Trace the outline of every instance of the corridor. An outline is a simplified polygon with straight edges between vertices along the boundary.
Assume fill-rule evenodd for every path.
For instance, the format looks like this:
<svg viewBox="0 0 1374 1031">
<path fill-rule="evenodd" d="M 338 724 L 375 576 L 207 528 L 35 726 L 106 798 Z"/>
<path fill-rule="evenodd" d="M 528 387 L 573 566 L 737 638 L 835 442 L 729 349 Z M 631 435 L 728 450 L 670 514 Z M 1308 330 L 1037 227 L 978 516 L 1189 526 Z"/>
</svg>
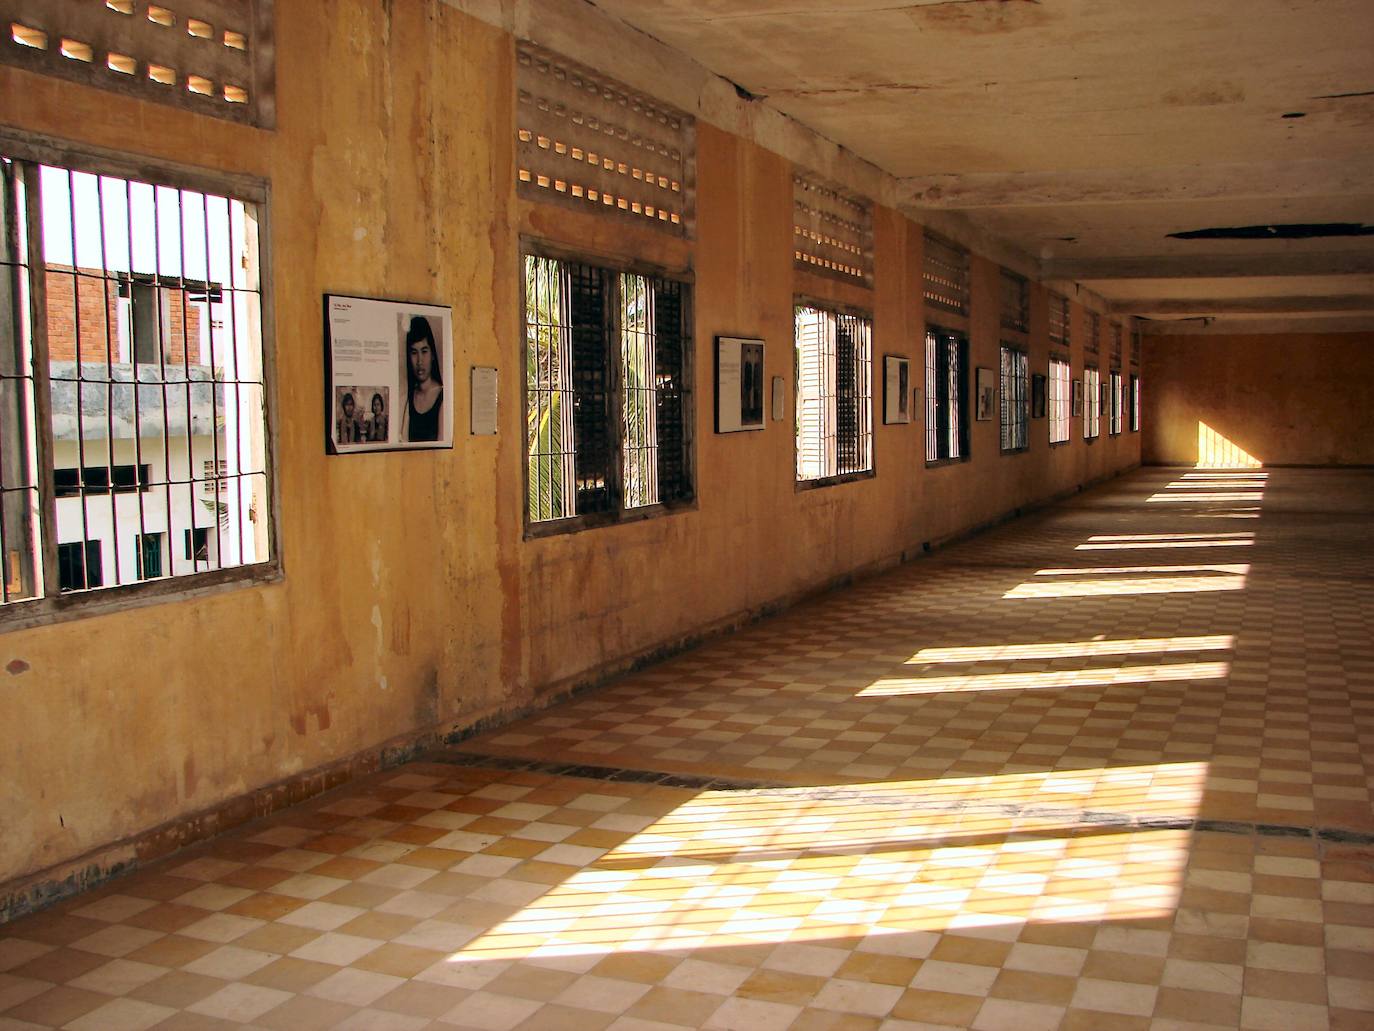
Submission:
<svg viewBox="0 0 1374 1031">
<path fill-rule="evenodd" d="M 1152 469 L 1134 474 L 731 634 L 430 756 L 368 777 L 0 929 L 0 1029 L 449 1029 L 595 1031 L 892 1029 L 1371 1028 L 1374 1006 L 1374 469 Z"/>
</svg>

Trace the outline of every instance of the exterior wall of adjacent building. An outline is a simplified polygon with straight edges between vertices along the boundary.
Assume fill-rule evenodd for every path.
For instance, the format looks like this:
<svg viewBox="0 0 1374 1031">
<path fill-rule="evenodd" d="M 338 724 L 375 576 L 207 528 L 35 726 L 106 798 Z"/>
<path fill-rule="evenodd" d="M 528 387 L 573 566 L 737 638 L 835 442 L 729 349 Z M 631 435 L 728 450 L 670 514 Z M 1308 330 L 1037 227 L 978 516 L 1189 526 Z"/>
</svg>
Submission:
<svg viewBox="0 0 1374 1031">
<path fill-rule="evenodd" d="M 790 389 L 786 419 L 758 433 L 714 435 L 711 371 L 715 335 L 764 338 L 766 379 L 793 382 L 793 302 L 799 296 L 842 302 L 872 313 L 875 369 L 887 353 L 909 357 L 916 386 L 924 381 L 923 228 L 889 206 L 876 205 L 872 289 L 794 270 L 791 162 L 735 126 L 698 122 L 695 237 L 688 239 L 516 198 L 514 166 L 514 36 L 442 3 L 341 0 L 328 5 L 276 4 L 276 129 L 266 132 L 0 67 L 0 93 L 27 98 L 3 114 L 10 128 L 157 159 L 254 176 L 270 183 L 268 325 L 281 574 L 279 580 L 4 632 L 0 716 L 8 737 L 0 755 L 0 884 L 108 868 L 222 826 L 203 814 L 221 811 L 236 819 L 309 789 L 272 786 L 330 783 L 330 772 L 518 708 L 839 581 L 896 563 L 934 544 L 1139 464 L 1139 433 L 1085 441 L 1077 419 L 1068 444 L 1049 447 L 1047 419 L 1031 420 L 1029 450 L 1001 455 L 996 420 L 972 423 L 969 460 L 927 468 L 920 409 L 909 425 L 874 425 L 875 475 L 835 486 L 797 489 Z M 695 503 L 684 512 L 536 540 L 525 538 L 520 251 L 522 234 L 598 256 L 631 256 L 695 276 Z M 328 457 L 323 434 L 322 294 L 399 298 L 454 307 L 454 449 Z M 998 369 L 998 267 L 988 256 L 973 256 L 969 365 Z M 499 369 L 499 433 L 469 437 L 468 367 Z M 1028 347 L 1032 372 L 1048 371 L 1048 294 L 1034 284 Z M 1082 311 L 1074 305 L 1073 377 L 1083 375 Z"/>
</svg>

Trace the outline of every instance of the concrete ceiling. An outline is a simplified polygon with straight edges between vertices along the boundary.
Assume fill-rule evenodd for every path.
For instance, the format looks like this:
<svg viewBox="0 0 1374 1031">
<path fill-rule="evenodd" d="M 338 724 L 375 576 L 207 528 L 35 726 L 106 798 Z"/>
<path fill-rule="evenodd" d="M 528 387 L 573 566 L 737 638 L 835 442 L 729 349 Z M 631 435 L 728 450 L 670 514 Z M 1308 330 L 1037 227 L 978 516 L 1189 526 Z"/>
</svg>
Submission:
<svg viewBox="0 0 1374 1031">
<path fill-rule="evenodd" d="M 1040 261 L 1044 279 L 1090 287 L 1119 312 L 1165 320 L 1215 318 L 1216 326 L 1328 319 L 1348 329 L 1362 316 L 1374 327 L 1374 235 L 1306 239 L 1178 240 L 1168 234 L 1215 227 L 1334 222 L 1374 225 L 1374 0 L 689 0 L 594 0 L 597 7 L 668 45 L 901 180 L 912 211 L 953 210 Z"/>
</svg>

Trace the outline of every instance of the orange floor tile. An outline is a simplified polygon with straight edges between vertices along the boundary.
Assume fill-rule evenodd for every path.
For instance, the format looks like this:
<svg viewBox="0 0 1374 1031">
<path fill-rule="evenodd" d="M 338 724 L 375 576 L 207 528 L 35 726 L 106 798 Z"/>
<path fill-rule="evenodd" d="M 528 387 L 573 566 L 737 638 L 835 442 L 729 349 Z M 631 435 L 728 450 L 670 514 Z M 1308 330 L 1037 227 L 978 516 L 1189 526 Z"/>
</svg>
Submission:
<svg viewBox="0 0 1374 1031">
<path fill-rule="evenodd" d="M 365 779 L 0 929 L 0 1029 L 559 1029 L 847 1029 L 1374 1028 L 1374 471 L 1145 471 L 842 592 L 838 592 L 433 756 Z"/>
</svg>

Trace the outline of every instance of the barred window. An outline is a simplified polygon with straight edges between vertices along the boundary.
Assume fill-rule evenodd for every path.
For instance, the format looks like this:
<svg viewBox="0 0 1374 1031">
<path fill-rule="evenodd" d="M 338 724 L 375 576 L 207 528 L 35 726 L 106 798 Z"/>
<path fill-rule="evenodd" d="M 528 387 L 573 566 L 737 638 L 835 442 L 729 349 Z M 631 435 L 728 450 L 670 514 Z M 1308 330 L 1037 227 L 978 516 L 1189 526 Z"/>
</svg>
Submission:
<svg viewBox="0 0 1374 1031">
<path fill-rule="evenodd" d="M 1051 342 L 1066 348 L 1070 345 L 1071 335 L 1071 324 L 1069 302 L 1065 296 L 1058 294 L 1051 294 L 1049 301 L 1049 338 Z"/>
<path fill-rule="evenodd" d="M 1084 397 L 1083 404 L 1084 438 L 1089 440 L 1097 438 L 1100 434 L 1100 424 L 1102 395 L 1099 369 L 1095 367 L 1087 367 L 1084 372 Z"/>
<path fill-rule="evenodd" d="M 1121 373 L 1116 370 L 1111 370 L 1109 374 L 1109 393 L 1108 397 L 1109 409 L 1109 434 L 1113 436 L 1119 435 L 1122 431 L 1123 425 L 1123 412 L 1125 399 L 1123 395 L 1123 381 Z"/>
<path fill-rule="evenodd" d="M 103 166 L 59 167 L 28 159 L 28 145 L 11 141 L 11 157 L 0 158 L 0 265 L 8 271 L 0 285 L 0 541 L 6 573 L 0 595 L 15 619 L 55 612 L 58 597 L 111 588 L 169 593 L 182 584 L 135 586 L 142 581 L 193 578 L 185 587 L 256 577 L 274 570 L 257 218 L 266 191 L 235 181 L 243 196 L 217 186 L 192 188 L 198 176 L 175 173 L 176 185 L 116 175 Z M 167 545 L 186 533 L 203 543 L 198 561 Z"/>
<path fill-rule="evenodd" d="M 1005 329 L 1023 333 L 1028 332 L 1029 326 L 1029 286 L 1026 279 L 1006 269 L 1001 269 L 999 278 L 1000 296 L 1000 324 Z"/>
<path fill-rule="evenodd" d="M 684 503 L 693 497 L 690 470 L 690 285 L 672 278 L 650 276 L 580 262 L 527 254 L 524 261 L 527 460 L 526 514 L 530 525 L 577 519 L 567 527 L 614 521 L 631 511 Z"/>
<path fill-rule="evenodd" d="M 1003 344 L 1000 348 L 1000 411 L 1001 451 L 1006 452 L 1019 451 L 1028 448 L 1029 402 L 1029 383 L 1028 358 L 1025 351 Z"/>
<path fill-rule="evenodd" d="M 795 310 L 796 388 L 796 477 L 798 481 L 820 481 L 872 471 L 872 360 L 870 320 L 856 315 L 798 304 Z"/>
<path fill-rule="evenodd" d="M 961 315 L 967 315 L 969 310 L 969 276 L 967 251 L 927 230 L 924 237 L 923 290 L 926 306 Z"/>
<path fill-rule="evenodd" d="M 1086 312 L 1087 330 L 1084 348 L 1087 353 L 1096 354 L 1100 352 L 1101 334 L 1101 317 L 1097 312 Z"/>
<path fill-rule="evenodd" d="M 1131 335 L 1131 348 L 1130 363 L 1136 366 L 1140 365 L 1142 344 L 1142 336 L 1139 328 L 1133 328 Z"/>
<path fill-rule="evenodd" d="M 1047 404 L 1049 417 L 1050 444 L 1056 444 L 1068 442 L 1070 438 L 1070 427 L 1072 400 L 1069 362 L 1058 358 L 1051 358 L 1049 365 L 1048 392 Z"/>
<path fill-rule="evenodd" d="M 926 458 L 928 463 L 961 459 L 968 454 L 967 378 L 968 358 L 968 343 L 966 337 L 931 326 L 927 331 L 925 344 Z"/>
<path fill-rule="evenodd" d="M 1139 375 L 1132 373 L 1129 378 L 1129 428 L 1131 432 L 1138 432 L 1140 428 L 1140 388 Z"/>
<path fill-rule="evenodd" d="M 1112 341 L 1111 357 L 1114 364 L 1119 366 L 1123 356 L 1123 326 L 1118 322 L 1111 323 Z"/>
</svg>

